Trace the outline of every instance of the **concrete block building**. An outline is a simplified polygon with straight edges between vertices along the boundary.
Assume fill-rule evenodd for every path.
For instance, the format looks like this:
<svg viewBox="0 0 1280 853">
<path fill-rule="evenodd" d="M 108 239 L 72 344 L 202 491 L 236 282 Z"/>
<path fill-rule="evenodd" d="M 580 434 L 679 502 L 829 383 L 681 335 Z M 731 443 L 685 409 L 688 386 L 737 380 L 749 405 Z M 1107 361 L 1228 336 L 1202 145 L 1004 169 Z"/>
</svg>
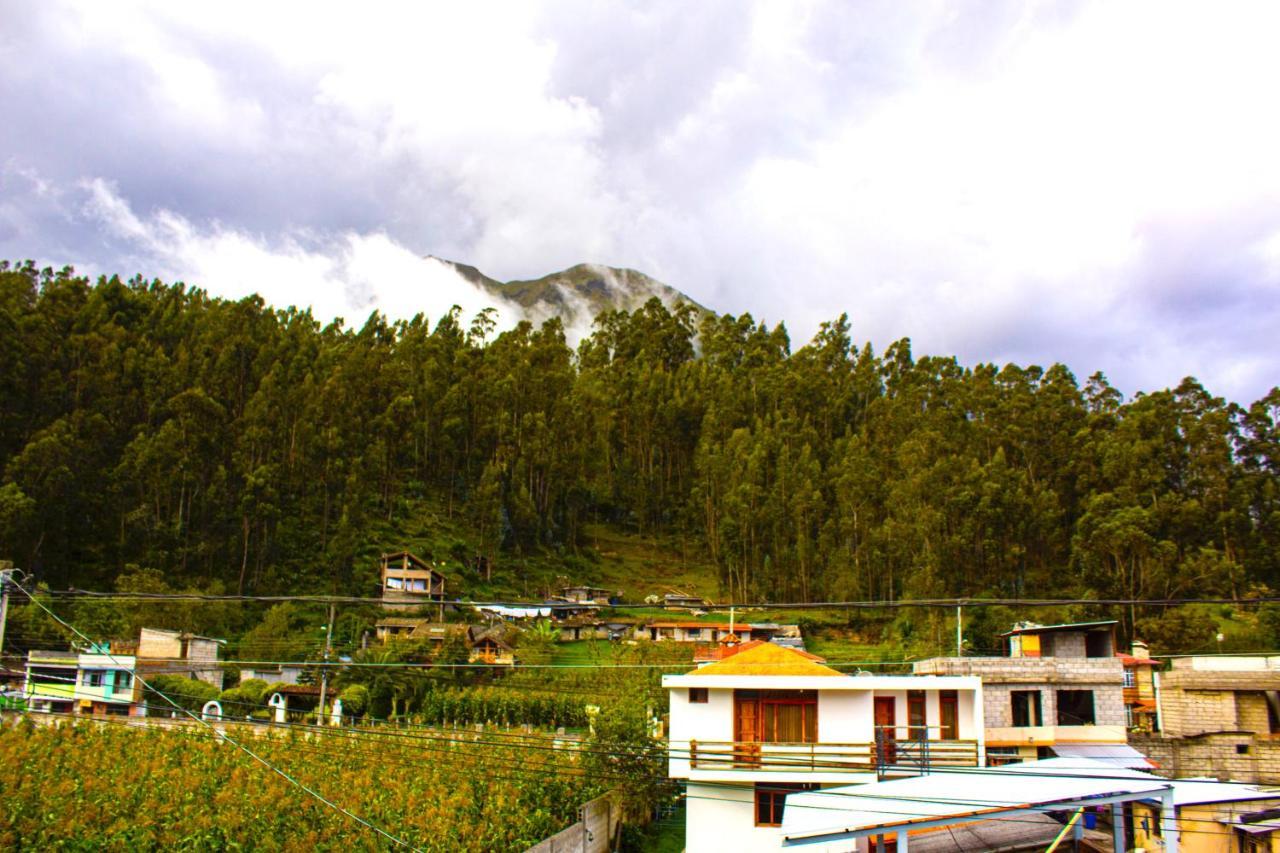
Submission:
<svg viewBox="0 0 1280 853">
<path fill-rule="evenodd" d="M 913 672 L 918 675 L 977 676 L 982 682 L 986 754 L 987 762 L 997 764 L 1059 756 L 1105 757 L 1120 765 L 1142 769 L 1151 766 L 1140 753 L 1127 746 L 1127 716 L 1123 690 L 1125 666 L 1115 652 L 1115 621 L 1042 626 L 1024 624 L 1003 635 L 1009 652 L 1001 657 L 939 657 L 914 663 Z"/>
</svg>

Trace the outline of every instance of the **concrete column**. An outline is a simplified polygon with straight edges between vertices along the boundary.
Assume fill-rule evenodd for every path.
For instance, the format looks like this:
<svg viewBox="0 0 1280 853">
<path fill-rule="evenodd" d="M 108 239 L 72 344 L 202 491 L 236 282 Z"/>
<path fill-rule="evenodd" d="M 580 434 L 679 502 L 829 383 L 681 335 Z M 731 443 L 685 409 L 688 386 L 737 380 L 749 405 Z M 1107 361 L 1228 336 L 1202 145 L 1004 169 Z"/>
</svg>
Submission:
<svg viewBox="0 0 1280 853">
<path fill-rule="evenodd" d="M 1179 843 L 1178 826 L 1173 790 L 1169 789 L 1162 795 L 1161 826 L 1166 853 L 1179 853 L 1180 847 Z"/>
<path fill-rule="evenodd" d="M 1124 808 L 1122 803 L 1113 803 L 1111 806 L 1113 849 L 1118 853 L 1125 850 L 1124 827 Z"/>
<path fill-rule="evenodd" d="M 897 840 L 897 849 L 898 853 L 908 853 L 908 837 L 909 835 L 907 830 L 903 829 L 898 831 L 896 836 Z"/>
</svg>

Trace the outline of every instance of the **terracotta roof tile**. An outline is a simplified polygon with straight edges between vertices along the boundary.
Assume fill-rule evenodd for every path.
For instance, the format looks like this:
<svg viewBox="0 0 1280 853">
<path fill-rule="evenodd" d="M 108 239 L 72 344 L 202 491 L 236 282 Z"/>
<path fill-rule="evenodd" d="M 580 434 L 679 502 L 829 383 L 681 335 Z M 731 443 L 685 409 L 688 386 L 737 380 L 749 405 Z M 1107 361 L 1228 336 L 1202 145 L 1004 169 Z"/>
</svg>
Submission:
<svg viewBox="0 0 1280 853">
<path fill-rule="evenodd" d="M 759 645 L 746 644 L 741 650 L 731 656 L 698 668 L 689 674 L 704 675 L 776 675 L 799 676 L 845 676 L 836 670 L 818 663 L 813 655 L 762 641 Z"/>
</svg>

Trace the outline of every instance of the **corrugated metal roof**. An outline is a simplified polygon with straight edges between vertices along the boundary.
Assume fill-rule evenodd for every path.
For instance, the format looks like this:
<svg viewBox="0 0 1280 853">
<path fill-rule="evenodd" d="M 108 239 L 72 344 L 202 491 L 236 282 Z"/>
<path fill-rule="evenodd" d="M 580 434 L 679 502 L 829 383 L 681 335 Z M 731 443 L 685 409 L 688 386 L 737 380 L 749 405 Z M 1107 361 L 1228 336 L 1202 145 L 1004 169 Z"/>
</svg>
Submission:
<svg viewBox="0 0 1280 853">
<path fill-rule="evenodd" d="M 1152 762 L 1133 747 L 1123 744 L 1056 744 L 1051 747 L 1056 755 L 1066 758 L 1083 758 L 1101 762 L 1116 767 L 1145 770 L 1156 766 Z"/>
<path fill-rule="evenodd" d="M 1050 759 L 971 771 L 951 771 L 892 781 L 846 786 L 788 795 L 781 833 L 788 838 L 804 838 L 902 826 L 953 818 L 958 822 L 997 817 L 1003 812 L 1116 795 L 1150 795 L 1156 798 L 1171 787 L 1168 780 L 1083 759 Z"/>
<path fill-rule="evenodd" d="M 1088 630 L 1098 628 L 1114 626 L 1119 623 L 1115 620 L 1093 622 L 1071 623 L 1066 623 L 1050 625 L 1029 625 L 1019 628 L 1015 628 L 998 636 L 1005 637 L 1018 634 L 1076 630 Z"/>
</svg>

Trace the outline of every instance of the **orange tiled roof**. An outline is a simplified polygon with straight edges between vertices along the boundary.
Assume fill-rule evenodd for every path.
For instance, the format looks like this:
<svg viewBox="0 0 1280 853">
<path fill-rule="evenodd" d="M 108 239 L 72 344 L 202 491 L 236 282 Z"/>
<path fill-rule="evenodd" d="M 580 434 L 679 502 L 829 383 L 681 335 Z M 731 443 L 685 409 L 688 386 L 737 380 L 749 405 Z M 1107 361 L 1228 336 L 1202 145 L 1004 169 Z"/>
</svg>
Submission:
<svg viewBox="0 0 1280 853">
<path fill-rule="evenodd" d="M 696 669 L 690 674 L 703 675 L 776 675 L 799 676 L 844 676 L 839 672 L 818 662 L 813 655 L 762 641 L 758 644 L 746 644 L 731 656 Z"/>
<path fill-rule="evenodd" d="M 1130 666 L 1149 665 L 1158 667 L 1161 663 L 1159 659 L 1153 658 L 1139 658 L 1123 653 L 1117 653 L 1115 656 L 1121 660 L 1123 665 Z"/>
</svg>

